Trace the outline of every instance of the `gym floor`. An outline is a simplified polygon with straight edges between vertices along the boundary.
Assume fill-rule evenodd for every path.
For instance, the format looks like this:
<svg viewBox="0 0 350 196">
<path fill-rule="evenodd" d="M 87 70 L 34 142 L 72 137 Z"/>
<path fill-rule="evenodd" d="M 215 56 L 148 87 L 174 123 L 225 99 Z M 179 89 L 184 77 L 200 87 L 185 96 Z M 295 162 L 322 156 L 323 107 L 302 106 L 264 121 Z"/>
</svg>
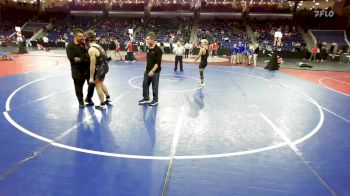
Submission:
<svg viewBox="0 0 350 196">
<path fill-rule="evenodd" d="M 203 89 L 198 86 L 199 78 L 198 65 L 186 61 L 183 72 L 174 72 L 172 57 L 163 61 L 160 82 L 159 106 L 138 106 L 138 100 L 142 98 L 142 78 L 145 67 L 144 54 L 137 54 L 137 62 L 112 61 L 105 81 L 114 102 L 104 111 L 96 110 L 92 107 L 78 108 L 69 63 L 64 54 L 64 50 L 51 50 L 50 52 L 32 51 L 28 55 L 14 56 L 16 60 L 0 62 L 0 103 L 4 113 L 0 117 L 0 195 L 124 195 L 138 195 L 142 196 L 171 195 L 181 196 L 206 195 L 350 195 L 350 75 L 346 68 L 323 71 L 291 69 L 287 65 L 277 72 L 263 69 L 263 60 L 257 67 L 225 65 L 225 60 L 213 61 L 204 72 L 206 85 Z M 96 92 L 93 101 L 98 104 Z"/>
</svg>

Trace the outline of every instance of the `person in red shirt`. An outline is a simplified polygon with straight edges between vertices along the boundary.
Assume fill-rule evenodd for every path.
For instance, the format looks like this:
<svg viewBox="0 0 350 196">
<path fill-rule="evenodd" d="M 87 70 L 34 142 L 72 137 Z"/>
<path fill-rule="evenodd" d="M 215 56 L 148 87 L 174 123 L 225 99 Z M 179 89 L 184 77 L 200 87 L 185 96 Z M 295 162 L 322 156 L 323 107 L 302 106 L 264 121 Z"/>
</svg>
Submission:
<svg viewBox="0 0 350 196">
<path fill-rule="evenodd" d="M 127 52 L 133 52 L 132 42 L 130 40 L 127 45 Z"/>
<path fill-rule="evenodd" d="M 135 62 L 136 60 L 136 59 L 133 54 L 133 45 L 131 40 L 130 40 L 127 45 L 127 57 L 126 61 L 131 61 Z"/>
<path fill-rule="evenodd" d="M 316 44 L 315 44 L 313 48 L 312 47 L 311 56 L 309 60 L 311 60 L 312 62 L 313 59 L 316 60 L 317 53 L 319 53 L 319 49 Z"/>
<path fill-rule="evenodd" d="M 117 38 L 115 41 L 114 40 L 116 46 L 115 51 L 116 58 L 118 53 L 119 56 L 121 61 L 122 59 L 122 57 L 120 53 L 120 44 Z"/>
<path fill-rule="evenodd" d="M 212 56 L 213 56 L 213 52 L 214 44 L 213 43 L 209 45 L 209 55 Z"/>
<path fill-rule="evenodd" d="M 214 42 L 212 50 L 213 50 L 213 56 L 218 57 L 218 53 L 219 45 L 218 46 L 217 42 Z"/>
</svg>

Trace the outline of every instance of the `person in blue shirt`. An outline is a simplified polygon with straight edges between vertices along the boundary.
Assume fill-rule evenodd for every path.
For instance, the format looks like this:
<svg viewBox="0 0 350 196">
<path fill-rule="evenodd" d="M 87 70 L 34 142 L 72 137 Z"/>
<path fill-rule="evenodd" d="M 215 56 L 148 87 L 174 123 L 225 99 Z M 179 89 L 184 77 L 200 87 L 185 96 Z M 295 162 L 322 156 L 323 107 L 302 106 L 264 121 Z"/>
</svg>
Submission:
<svg viewBox="0 0 350 196">
<path fill-rule="evenodd" d="M 238 49 L 237 44 L 234 44 L 231 50 L 231 62 L 232 64 L 236 64 L 237 62 L 237 57 Z"/>
</svg>

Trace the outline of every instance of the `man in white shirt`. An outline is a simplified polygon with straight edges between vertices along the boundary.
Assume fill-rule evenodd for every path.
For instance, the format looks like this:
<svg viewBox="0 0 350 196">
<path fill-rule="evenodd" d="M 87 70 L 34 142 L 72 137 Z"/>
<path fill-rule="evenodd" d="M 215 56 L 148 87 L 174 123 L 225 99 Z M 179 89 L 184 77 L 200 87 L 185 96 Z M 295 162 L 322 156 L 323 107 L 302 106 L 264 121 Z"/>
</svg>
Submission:
<svg viewBox="0 0 350 196">
<path fill-rule="evenodd" d="M 184 52 L 184 48 L 178 40 L 176 47 L 173 49 L 173 53 L 175 53 L 175 66 L 174 71 L 177 71 L 177 67 L 179 61 L 180 63 L 180 70 L 182 73 L 183 69 L 183 55 L 185 51 Z"/>
<path fill-rule="evenodd" d="M 283 37 L 281 30 L 282 29 L 278 29 L 274 34 L 274 46 L 280 46 L 281 45 L 282 35 Z"/>
<path fill-rule="evenodd" d="M 21 54 L 28 53 L 26 48 L 25 46 L 24 39 L 25 39 L 23 35 L 19 32 L 17 32 L 17 36 L 16 40 L 18 45 L 18 54 Z"/>
<path fill-rule="evenodd" d="M 42 38 L 44 45 L 46 51 L 49 51 L 49 46 L 48 48 L 49 41 L 48 36 L 47 38 L 45 34 Z"/>
</svg>

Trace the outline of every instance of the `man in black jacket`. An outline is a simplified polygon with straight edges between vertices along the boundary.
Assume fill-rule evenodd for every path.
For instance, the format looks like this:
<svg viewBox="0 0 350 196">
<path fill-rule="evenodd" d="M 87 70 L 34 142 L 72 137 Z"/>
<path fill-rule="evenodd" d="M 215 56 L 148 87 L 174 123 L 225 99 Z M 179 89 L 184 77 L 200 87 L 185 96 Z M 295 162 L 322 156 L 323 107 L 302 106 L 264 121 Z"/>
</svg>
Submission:
<svg viewBox="0 0 350 196">
<path fill-rule="evenodd" d="M 86 80 L 88 83 L 90 70 L 89 69 L 89 58 L 87 49 L 85 46 L 84 30 L 78 28 L 73 30 L 74 39 L 72 43 L 69 43 L 66 49 L 67 56 L 69 60 L 71 65 L 72 77 L 74 82 L 75 90 L 76 95 L 79 102 L 79 107 L 84 109 L 85 105 L 83 99 L 83 86 Z M 88 89 L 88 93 L 85 102 L 89 105 L 94 105 L 91 98 L 93 96 L 95 84 L 89 84 Z"/>
</svg>

